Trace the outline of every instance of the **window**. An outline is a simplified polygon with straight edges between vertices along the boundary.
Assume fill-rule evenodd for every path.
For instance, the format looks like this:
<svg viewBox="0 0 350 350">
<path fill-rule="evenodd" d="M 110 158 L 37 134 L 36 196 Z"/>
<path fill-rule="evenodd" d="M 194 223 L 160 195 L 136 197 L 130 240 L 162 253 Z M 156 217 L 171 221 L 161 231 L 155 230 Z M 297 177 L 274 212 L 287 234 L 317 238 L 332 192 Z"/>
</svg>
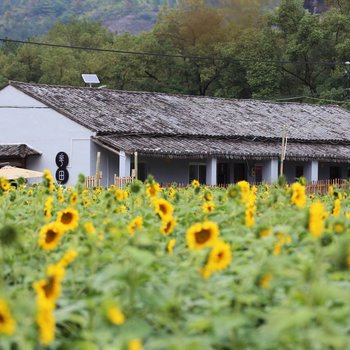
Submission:
<svg viewBox="0 0 350 350">
<path fill-rule="evenodd" d="M 246 180 L 246 171 L 245 164 L 243 163 L 238 163 L 234 164 L 234 181 L 235 183 L 240 181 L 242 180 Z"/>
<path fill-rule="evenodd" d="M 190 164 L 189 167 L 189 183 L 191 183 L 194 179 L 198 180 L 201 184 L 205 184 L 206 182 L 206 165 L 204 164 Z"/>
<path fill-rule="evenodd" d="M 341 177 L 340 171 L 340 167 L 338 166 L 330 166 L 330 178 L 331 180 L 336 179 L 340 179 Z"/>
<path fill-rule="evenodd" d="M 230 183 L 230 167 L 228 163 L 218 163 L 217 166 L 217 183 L 220 184 L 226 184 Z"/>
<path fill-rule="evenodd" d="M 261 165 L 255 165 L 255 182 L 257 183 L 261 183 L 263 180 L 263 166 Z"/>
<path fill-rule="evenodd" d="M 296 166 L 295 177 L 298 178 L 303 177 L 304 175 L 304 167 L 302 166 Z"/>
<path fill-rule="evenodd" d="M 138 180 L 140 180 L 144 182 L 147 178 L 148 174 L 147 165 L 146 163 L 138 163 Z M 134 162 L 131 162 L 131 169 L 135 169 Z"/>
</svg>

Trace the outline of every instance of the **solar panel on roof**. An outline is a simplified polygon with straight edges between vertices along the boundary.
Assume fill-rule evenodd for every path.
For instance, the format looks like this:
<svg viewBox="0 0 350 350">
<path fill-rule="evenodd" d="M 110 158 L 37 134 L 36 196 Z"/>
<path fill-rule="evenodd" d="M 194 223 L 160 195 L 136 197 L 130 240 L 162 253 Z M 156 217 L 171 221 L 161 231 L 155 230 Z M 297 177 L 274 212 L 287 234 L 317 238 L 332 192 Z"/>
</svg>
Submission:
<svg viewBox="0 0 350 350">
<path fill-rule="evenodd" d="M 98 84 L 100 83 L 99 79 L 96 74 L 83 74 L 81 75 L 83 80 L 86 84 Z"/>
</svg>

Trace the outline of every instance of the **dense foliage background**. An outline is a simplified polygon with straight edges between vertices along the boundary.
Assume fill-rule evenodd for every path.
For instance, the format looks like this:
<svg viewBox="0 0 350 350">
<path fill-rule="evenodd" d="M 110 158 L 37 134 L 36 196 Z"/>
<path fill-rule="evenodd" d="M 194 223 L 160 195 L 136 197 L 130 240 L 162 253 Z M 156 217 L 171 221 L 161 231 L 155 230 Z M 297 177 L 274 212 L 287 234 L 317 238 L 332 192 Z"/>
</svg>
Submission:
<svg viewBox="0 0 350 350">
<path fill-rule="evenodd" d="M 253 0 L 246 1 L 230 0 L 222 7 L 213 7 L 196 0 L 185 0 L 173 8 L 162 8 L 155 25 L 150 31 L 135 35 L 126 34 L 118 35 L 111 32 L 99 23 L 86 20 L 70 19 L 67 23 L 59 22 L 50 29 L 47 35 L 35 40 L 51 43 L 164 54 L 184 55 L 188 58 L 156 56 L 142 56 L 44 47 L 7 43 L 0 50 L 0 81 L 4 83 L 11 79 L 38 83 L 82 85 L 80 73 L 96 73 L 108 88 L 131 90 L 142 90 L 201 95 L 207 95 L 236 98 L 253 98 L 276 99 L 303 96 L 294 100 L 321 103 L 328 103 L 333 100 L 346 101 L 348 97 L 346 89 L 349 83 L 350 75 L 346 70 L 345 62 L 350 59 L 350 4 L 345 0 L 329 1 L 330 9 L 322 14 L 314 15 L 304 9 L 302 0 L 281 0 L 279 7 L 273 7 L 273 2 Z M 66 8 L 74 8 L 79 3 L 87 7 L 91 2 L 72 1 Z M 108 1 L 102 1 L 99 8 L 108 8 Z M 20 9 L 24 2 L 19 2 Z M 206 57 L 201 59 L 193 56 Z M 6 1 L 1 6 L 5 8 Z M 272 6 L 270 11 L 265 10 Z"/>
</svg>

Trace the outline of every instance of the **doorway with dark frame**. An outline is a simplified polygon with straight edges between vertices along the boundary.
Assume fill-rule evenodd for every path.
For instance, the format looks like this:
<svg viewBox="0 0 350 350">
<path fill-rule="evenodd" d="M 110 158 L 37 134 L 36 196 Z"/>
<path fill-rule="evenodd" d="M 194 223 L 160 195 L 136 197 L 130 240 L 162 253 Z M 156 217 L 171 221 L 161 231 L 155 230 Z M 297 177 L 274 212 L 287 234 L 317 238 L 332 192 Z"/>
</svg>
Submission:
<svg viewBox="0 0 350 350">
<path fill-rule="evenodd" d="M 341 178 L 341 171 L 339 166 L 330 166 L 329 171 L 329 176 L 330 180 L 339 179 Z"/>
<path fill-rule="evenodd" d="M 218 163 L 217 166 L 217 184 L 220 185 L 226 185 L 230 183 L 230 164 L 228 163 Z"/>
<path fill-rule="evenodd" d="M 246 165 L 243 163 L 235 163 L 234 166 L 234 171 L 233 175 L 234 183 L 244 180 L 247 180 L 247 176 Z"/>
</svg>

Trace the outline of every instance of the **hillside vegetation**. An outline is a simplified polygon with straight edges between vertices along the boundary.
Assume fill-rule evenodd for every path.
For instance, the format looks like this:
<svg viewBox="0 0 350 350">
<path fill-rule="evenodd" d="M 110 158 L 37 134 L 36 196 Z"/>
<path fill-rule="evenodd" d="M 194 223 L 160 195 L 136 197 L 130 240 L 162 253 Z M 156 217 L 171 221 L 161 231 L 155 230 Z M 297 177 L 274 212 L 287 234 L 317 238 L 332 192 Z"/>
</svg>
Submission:
<svg viewBox="0 0 350 350">
<path fill-rule="evenodd" d="M 32 37 L 45 35 L 56 21 L 66 22 L 73 18 L 95 20 L 99 21 L 111 31 L 121 33 L 126 32 L 137 34 L 143 31 L 149 31 L 155 24 L 159 10 L 165 6 L 171 8 L 177 5 L 178 0 L 2 0 L 0 3 L 0 37 L 9 37 L 19 39 L 25 39 Z M 240 0 L 206 0 L 207 5 L 225 9 L 230 7 L 234 13 L 244 3 Z M 253 3 L 261 3 L 262 9 L 273 7 L 280 1 L 277 0 L 257 0 Z"/>
<path fill-rule="evenodd" d="M 279 7 L 269 11 L 264 10 L 273 3 L 254 0 L 230 0 L 230 6 L 226 5 L 226 9 L 209 6 L 195 0 L 186 0 L 172 8 L 162 9 L 153 28 L 149 31 L 136 35 L 112 33 L 100 23 L 86 20 L 71 19 L 66 23 L 57 23 L 49 31 L 47 35 L 34 40 L 49 43 L 135 52 L 147 52 L 153 55 L 138 55 L 48 47 L 7 43 L 0 50 L 0 82 L 5 83 L 9 80 L 16 80 L 47 84 L 82 85 L 81 73 L 96 73 L 103 84 L 110 88 L 125 90 L 137 90 L 196 95 L 206 95 L 233 98 L 252 98 L 331 103 L 339 100 L 344 107 L 349 102 L 350 69 L 347 73 L 345 62 L 350 61 L 350 5 L 347 0 L 336 0 L 330 10 L 321 15 L 314 15 L 304 9 L 302 0 L 282 0 Z"/>
<path fill-rule="evenodd" d="M 53 23 L 59 20 L 65 22 L 72 18 L 84 18 L 100 21 L 112 30 L 117 31 L 119 29 L 135 33 L 145 30 L 149 30 L 155 22 L 157 12 L 162 5 L 172 6 L 175 4 L 174 0 L 83 0 L 4 0 L 0 2 L 0 35 L 18 38 L 26 38 L 36 36 L 45 35 Z"/>
</svg>

